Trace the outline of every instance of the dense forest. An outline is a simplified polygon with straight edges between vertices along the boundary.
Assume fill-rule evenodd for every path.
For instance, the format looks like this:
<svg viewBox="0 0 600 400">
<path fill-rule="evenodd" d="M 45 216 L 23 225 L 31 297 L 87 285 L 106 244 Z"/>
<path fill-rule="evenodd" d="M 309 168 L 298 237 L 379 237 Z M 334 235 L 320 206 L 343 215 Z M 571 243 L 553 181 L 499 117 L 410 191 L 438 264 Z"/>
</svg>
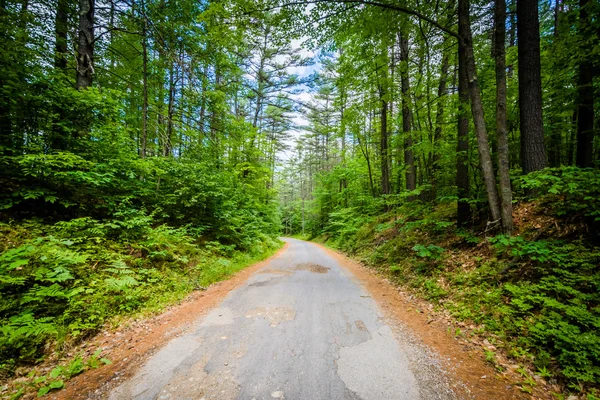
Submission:
<svg viewBox="0 0 600 400">
<path fill-rule="evenodd" d="M 47 379 L 30 372 L 52 352 L 66 352 L 71 344 L 89 337 L 119 316 L 154 312 L 270 254 L 280 246 L 277 235 L 299 235 L 324 241 L 359 258 L 453 316 L 476 327 L 471 332 L 495 344 L 485 357 L 501 372 L 505 356 L 522 366 L 523 392 L 534 391 L 538 377 L 551 381 L 557 390 L 597 398 L 600 379 L 600 169 L 600 4 L 592 0 L 518 0 L 423 2 L 412 0 L 77 0 L 0 0 L 0 298 L 0 384 L 24 376 L 13 397 L 61 388 L 69 377 L 99 365 L 100 361 L 77 359 Z M 318 55 L 314 59 L 291 44 L 297 42 Z"/>
<path fill-rule="evenodd" d="M 301 23 L 320 27 L 311 37 L 321 49 L 322 70 L 311 84 L 312 98 L 305 107 L 307 121 L 292 156 L 280 172 L 279 191 L 283 231 L 323 241 L 358 258 L 399 285 L 432 302 L 440 312 L 450 314 L 467 333 L 458 334 L 486 338 L 485 357 L 499 372 L 514 368 L 515 361 L 530 366 L 521 370 L 523 393 L 535 393 L 540 377 L 559 385 L 552 390 L 560 398 L 559 389 L 596 399 L 600 373 L 599 298 L 600 146 L 599 139 L 600 3 L 588 1 L 454 1 L 447 2 L 321 1 L 310 7 Z"/>
</svg>

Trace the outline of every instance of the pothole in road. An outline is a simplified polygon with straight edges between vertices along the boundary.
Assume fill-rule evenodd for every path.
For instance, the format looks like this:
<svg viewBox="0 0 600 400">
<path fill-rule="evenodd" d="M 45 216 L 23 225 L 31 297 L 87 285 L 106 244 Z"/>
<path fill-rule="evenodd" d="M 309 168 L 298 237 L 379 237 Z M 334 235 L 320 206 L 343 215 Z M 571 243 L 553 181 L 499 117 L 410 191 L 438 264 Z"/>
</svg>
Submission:
<svg viewBox="0 0 600 400">
<path fill-rule="evenodd" d="M 262 271 L 259 273 L 266 274 L 274 274 L 278 275 L 289 276 L 293 274 L 293 271 L 285 269 L 267 269 Z"/>
<path fill-rule="evenodd" d="M 280 322 L 289 321 L 295 319 L 296 313 L 292 308 L 286 307 L 268 308 L 270 307 L 261 307 L 248 311 L 245 315 L 246 318 L 257 318 L 261 317 L 270 321 L 270 326 L 274 327 L 278 326 Z"/>
<path fill-rule="evenodd" d="M 356 328 L 362 331 L 368 331 L 368 330 L 365 324 L 362 320 L 356 320 L 355 323 Z"/>
<path fill-rule="evenodd" d="M 329 269 L 328 267 L 324 267 L 324 266 L 312 263 L 302 263 L 294 267 L 294 270 L 301 270 L 316 273 L 323 274 L 328 273 Z"/>
<path fill-rule="evenodd" d="M 209 360 L 209 356 L 204 356 L 202 359 L 186 371 L 182 371 L 173 377 L 169 383 L 163 387 L 157 398 L 166 400 L 185 399 L 213 399 L 232 400 L 238 397 L 240 386 L 233 376 L 231 371 L 226 365 L 220 369 L 211 373 L 206 372 L 206 366 Z"/>
<path fill-rule="evenodd" d="M 248 286 L 255 287 L 262 287 L 277 284 L 278 280 L 279 279 L 272 278 L 264 281 L 260 281 L 252 283 Z"/>
</svg>

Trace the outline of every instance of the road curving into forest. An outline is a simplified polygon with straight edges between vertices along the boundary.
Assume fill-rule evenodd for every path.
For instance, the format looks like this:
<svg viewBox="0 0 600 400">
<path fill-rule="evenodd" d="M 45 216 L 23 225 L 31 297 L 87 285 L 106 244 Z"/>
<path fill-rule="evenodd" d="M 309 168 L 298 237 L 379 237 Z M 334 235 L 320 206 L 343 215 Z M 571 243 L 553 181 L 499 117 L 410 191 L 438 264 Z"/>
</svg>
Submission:
<svg viewBox="0 0 600 400">
<path fill-rule="evenodd" d="M 250 400 L 283 399 L 315 400 L 320 399 L 407 400 L 452 399 L 457 398 L 445 381 L 444 374 L 435 357 L 394 329 L 361 283 L 332 256 L 318 245 L 294 239 L 285 239 L 288 245 L 286 250 L 268 263 L 244 283 L 228 294 L 219 306 L 198 320 L 191 332 L 174 339 L 146 361 L 133 377 L 114 389 L 109 395 L 111 400 L 132 399 L 246 399 Z"/>
</svg>

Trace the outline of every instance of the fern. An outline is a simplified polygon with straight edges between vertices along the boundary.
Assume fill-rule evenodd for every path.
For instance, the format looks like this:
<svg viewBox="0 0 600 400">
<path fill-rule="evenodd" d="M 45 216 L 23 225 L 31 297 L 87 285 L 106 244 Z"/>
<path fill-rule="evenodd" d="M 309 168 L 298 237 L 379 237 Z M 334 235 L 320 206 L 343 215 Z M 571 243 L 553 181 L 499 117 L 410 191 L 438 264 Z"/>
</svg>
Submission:
<svg viewBox="0 0 600 400">
<path fill-rule="evenodd" d="M 11 317 L 8 324 L 0 327 L 0 332 L 3 336 L 7 337 L 9 342 L 13 341 L 21 337 L 57 335 L 57 326 L 53 323 L 54 319 L 53 317 L 36 318 L 29 312 L 25 312 L 17 316 Z"/>
<path fill-rule="evenodd" d="M 130 288 L 135 286 L 140 285 L 140 282 L 136 280 L 133 276 L 127 275 L 117 278 L 106 278 L 104 281 L 108 289 L 114 291 L 124 291 Z"/>
</svg>

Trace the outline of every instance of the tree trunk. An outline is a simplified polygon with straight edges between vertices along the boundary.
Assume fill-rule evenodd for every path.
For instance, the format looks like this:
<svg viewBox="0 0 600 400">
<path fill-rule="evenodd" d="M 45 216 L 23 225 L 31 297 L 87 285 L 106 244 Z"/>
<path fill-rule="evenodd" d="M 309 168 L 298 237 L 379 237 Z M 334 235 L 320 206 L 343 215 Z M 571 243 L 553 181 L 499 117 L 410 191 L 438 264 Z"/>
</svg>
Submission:
<svg viewBox="0 0 600 400">
<path fill-rule="evenodd" d="M 444 107 L 445 96 L 447 92 L 447 84 L 449 64 L 449 56 L 447 52 L 444 52 L 442 59 L 442 63 L 437 95 L 438 95 L 436 116 L 435 129 L 432 141 L 433 148 L 432 167 L 431 175 L 432 179 L 432 200 L 436 199 L 437 186 L 438 182 L 438 175 L 441 168 L 440 162 L 441 158 L 441 152 L 440 143 L 442 142 L 443 122 L 445 108 Z M 448 40 L 444 40 L 444 45 L 447 45 Z"/>
<path fill-rule="evenodd" d="M 406 190 L 411 191 L 416 190 L 416 168 L 413 151 L 412 124 L 412 112 L 410 108 L 410 93 L 409 70 L 408 62 L 409 52 L 408 36 L 404 34 L 399 34 L 401 67 L 400 66 L 402 101 L 402 107 L 404 142 L 404 159 L 406 170 L 405 176 L 406 182 Z"/>
<path fill-rule="evenodd" d="M 58 0 L 57 4 L 55 20 L 55 54 L 54 65 L 56 69 L 65 72 L 67 65 L 67 54 L 68 50 L 67 46 L 68 34 L 68 24 L 69 2 L 68 0 Z"/>
<path fill-rule="evenodd" d="M 459 47 L 459 51 L 463 50 L 466 64 L 466 70 L 471 103 L 471 108 L 477 139 L 480 163 L 490 212 L 491 220 L 488 224 L 493 226 L 501 222 L 500 201 L 497 190 L 490 151 L 488 136 L 485 124 L 484 112 L 481 97 L 480 88 L 478 82 L 473 49 L 471 27 L 469 9 L 469 0 L 459 0 L 458 5 L 459 27 L 459 32 L 463 46 Z"/>
<path fill-rule="evenodd" d="M 593 167 L 594 111 L 594 90 L 593 85 L 594 71 L 590 56 L 586 54 L 587 48 L 580 48 L 580 55 L 581 59 L 579 64 L 578 79 L 578 108 L 577 131 L 576 165 L 583 168 L 588 167 Z M 586 39 L 590 37 L 590 25 L 591 21 L 589 8 L 589 0 L 580 0 L 579 3 L 579 29 L 580 41 L 586 47 Z"/>
<path fill-rule="evenodd" d="M 550 115 L 548 138 L 548 163 L 550 167 L 557 168 L 561 166 L 562 160 L 562 146 L 563 124 L 561 123 L 563 118 L 558 112 L 563 106 L 560 96 L 562 89 L 562 82 L 558 79 L 554 79 L 549 101 L 550 105 L 553 109 Z M 554 10 L 554 21 L 553 44 L 555 46 L 559 44 L 560 38 L 560 15 L 562 6 L 560 0 L 556 0 Z"/>
<path fill-rule="evenodd" d="M 168 101 L 167 120 L 167 124 L 166 137 L 165 137 L 163 153 L 166 158 L 172 155 L 173 126 L 174 114 L 175 88 L 175 67 L 172 62 L 169 69 L 169 90 Z"/>
<path fill-rule="evenodd" d="M 4 77 L 0 75 L 0 154 L 8 155 L 12 155 L 12 121 L 10 105 L 10 96 L 5 92 L 4 87 L 6 83 Z M 0 17 L 5 18 L 7 13 L 6 10 L 6 4 L 5 0 L 0 0 Z"/>
<path fill-rule="evenodd" d="M 77 68 L 76 85 L 77 89 L 82 90 L 86 89 L 92 85 L 94 73 L 94 22 L 95 0 L 79 0 L 79 28 L 77 52 Z"/>
<path fill-rule="evenodd" d="M 471 208 L 468 202 L 470 191 L 469 182 L 468 159 L 469 141 L 468 137 L 469 131 L 469 124 L 468 111 L 470 100 L 468 88 L 468 80 L 466 70 L 465 50 L 461 48 L 465 45 L 459 41 L 459 86 L 459 107 L 458 120 L 456 168 L 457 202 L 457 226 L 461 227 L 467 225 L 471 217 Z"/>
<path fill-rule="evenodd" d="M 520 123 L 521 135 L 521 158 L 523 173 L 525 174 L 542 169 L 546 167 L 546 154 L 542 113 L 542 99 L 540 53 L 540 42 L 538 8 L 538 0 L 517 0 L 517 21 L 519 66 L 518 70 Z"/>
<path fill-rule="evenodd" d="M 69 25 L 68 27 L 69 2 L 66 0 L 58 0 L 56 9 L 55 22 L 55 42 L 54 65 L 56 71 L 64 74 L 67 72 L 68 36 Z M 67 119 L 64 107 L 58 104 L 53 104 L 52 108 L 56 116 L 52 118 L 52 128 L 48 138 L 49 146 L 52 150 L 65 150 L 68 148 L 69 134 L 64 125 L 67 121 Z"/>
<path fill-rule="evenodd" d="M 148 111 L 148 54 L 147 31 L 147 23 L 145 15 L 145 2 L 142 0 L 141 4 L 142 32 L 142 44 L 143 82 L 142 124 L 142 128 L 140 144 L 140 157 L 145 159 L 147 151 L 147 133 Z"/>
<path fill-rule="evenodd" d="M 384 98 L 385 94 L 382 88 L 380 89 L 381 105 L 381 116 L 380 120 L 381 124 L 380 152 L 381 158 L 381 184 L 382 194 L 385 195 L 390 194 L 389 160 L 388 155 L 388 137 L 387 124 L 388 102 Z"/>
<path fill-rule="evenodd" d="M 509 153 L 506 100 L 507 96 L 506 68 L 505 51 L 506 29 L 506 5 L 505 0 L 495 0 L 495 6 L 494 21 L 495 27 L 495 45 L 494 49 L 496 80 L 496 129 L 498 149 L 498 172 L 500 185 L 502 226 L 504 234 L 510 236 L 514 227 L 512 215 L 512 194 L 509 169 Z"/>
</svg>

